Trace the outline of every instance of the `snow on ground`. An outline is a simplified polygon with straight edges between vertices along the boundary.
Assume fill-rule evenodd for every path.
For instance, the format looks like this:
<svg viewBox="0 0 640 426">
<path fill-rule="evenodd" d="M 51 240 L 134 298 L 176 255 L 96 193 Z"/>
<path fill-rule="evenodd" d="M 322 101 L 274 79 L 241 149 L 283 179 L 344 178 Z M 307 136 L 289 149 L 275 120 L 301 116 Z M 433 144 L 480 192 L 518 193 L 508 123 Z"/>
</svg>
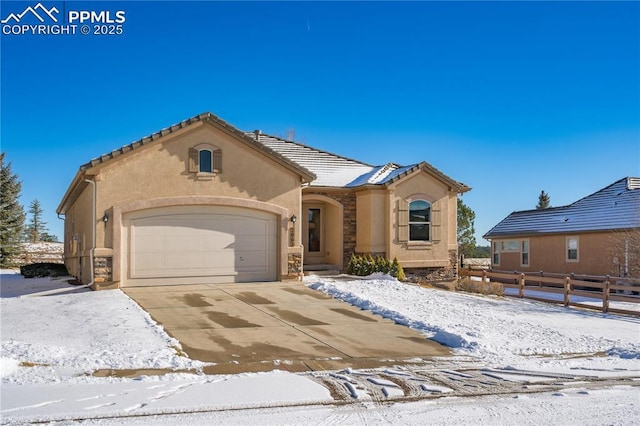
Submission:
<svg viewBox="0 0 640 426">
<path fill-rule="evenodd" d="M 527 300 L 449 292 L 401 283 L 389 277 L 378 277 L 374 279 L 333 279 L 309 277 L 306 282 L 310 287 L 420 331 L 430 338 L 454 349 L 457 354 L 472 356 L 488 366 L 500 368 L 509 367 L 560 372 L 570 370 L 607 370 L 618 374 L 621 370 L 640 371 L 640 318 L 606 314 Z"/>
<path fill-rule="evenodd" d="M 94 292 L 84 288 L 77 289 L 62 279 L 37 278 L 25 280 L 18 273 L 8 274 L 3 270 L 0 294 L 1 298 L 0 311 L 1 353 L 2 379 L 4 383 L 47 382 L 60 382 L 62 376 L 75 375 L 99 369 L 130 369 L 157 368 L 184 369 L 200 367 L 204 364 L 178 355 L 177 349 L 181 349 L 179 342 L 172 338 L 127 296 L 119 291 Z M 27 297 L 42 292 L 48 293 L 53 290 L 59 293 L 41 297 Z M 20 367 L 22 361 L 36 366 Z"/>
<path fill-rule="evenodd" d="M 85 374 L 100 368 L 127 369 L 196 369 L 204 364 L 179 355 L 180 343 L 168 336 L 141 308 L 120 291 L 93 292 L 68 285 L 63 279 L 24 279 L 14 272 L 1 271 L 0 280 L 0 413 L 2 423 L 43 422 L 87 419 L 93 423 L 184 424 L 315 424 L 319 423 L 416 424 L 529 424 L 552 423 L 573 424 L 637 424 L 640 420 L 637 387 L 619 386 L 598 389 L 574 387 L 558 392 L 479 397 L 447 397 L 410 403 L 380 404 L 365 402 L 336 407 L 327 389 L 307 376 L 283 372 L 232 375 L 172 374 L 131 379 L 93 377 Z M 362 280 L 309 277 L 307 285 L 414 328 L 454 349 L 455 354 L 475 358 L 479 366 L 549 371 L 580 371 L 599 376 L 616 375 L 640 376 L 640 319 L 565 308 L 531 301 L 470 295 L 422 288 L 383 277 Z"/>
</svg>

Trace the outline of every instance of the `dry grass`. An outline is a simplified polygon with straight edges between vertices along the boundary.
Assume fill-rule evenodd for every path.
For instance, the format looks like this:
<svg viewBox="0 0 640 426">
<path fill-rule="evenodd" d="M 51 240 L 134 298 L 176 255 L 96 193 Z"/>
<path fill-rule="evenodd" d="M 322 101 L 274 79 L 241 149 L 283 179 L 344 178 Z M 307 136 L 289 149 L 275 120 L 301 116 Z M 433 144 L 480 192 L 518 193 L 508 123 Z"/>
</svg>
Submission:
<svg viewBox="0 0 640 426">
<path fill-rule="evenodd" d="M 465 292 L 476 293 L 487 295 L 493 295 L 504 296 L 504 291 L 502 285 L 499 283 L 493 282 L 483 283 L 480 281 L 476 281 L 465 277 L 466 278 L 460 278 L 456 286 L 456 290 Z"/>
</svg>

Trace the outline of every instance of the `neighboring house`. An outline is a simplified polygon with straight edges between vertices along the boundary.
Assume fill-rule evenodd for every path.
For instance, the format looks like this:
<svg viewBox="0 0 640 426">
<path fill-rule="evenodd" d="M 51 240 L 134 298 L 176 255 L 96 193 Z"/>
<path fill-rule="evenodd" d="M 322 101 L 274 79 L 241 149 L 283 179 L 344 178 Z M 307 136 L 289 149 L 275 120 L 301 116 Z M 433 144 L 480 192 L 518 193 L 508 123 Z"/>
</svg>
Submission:
<svg viewBox="0 0 640 426">
<path fill-rule="evenodd" d="M 371 253 L 397 258 L 406 269 L 455 275 L 457 254 L 456 229 L 456 196 L 470 188 L 450 178 L 424 162 L 404 167 L 392 164 L 377 167 L 258 132 L 243 133 L 210 113 L 203 113 L 82 165 L 56 211 L 65 216 L 65 262 L 71 274 L 96 288 L 229 282 L 274 281 L 298 276 L 303 268 L 344 270 L 352 253 Z"/>
<path fill-rule="evenodd" d="M 528 272 L 538 271 L 595 275 L 630 276 L 639 277 L 640 247 L 640 177 L 627 177 L 569 205 L 560 207 L 513 212 L 483 236 L 492 242 L 492 269 Z"/>
</svg>

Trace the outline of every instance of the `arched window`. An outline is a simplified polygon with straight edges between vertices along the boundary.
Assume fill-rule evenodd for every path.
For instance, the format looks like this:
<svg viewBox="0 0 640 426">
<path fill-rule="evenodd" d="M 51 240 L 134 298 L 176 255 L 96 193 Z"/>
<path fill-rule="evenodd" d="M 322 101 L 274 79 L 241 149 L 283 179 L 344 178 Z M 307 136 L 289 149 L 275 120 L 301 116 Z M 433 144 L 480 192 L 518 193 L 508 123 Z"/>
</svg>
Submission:
<svg viewBox="0 0 640 426">
<path fill-rule="evenodd" d="M 199 163 L 198 161 L 199 168 L 198 172 L 205 173 L 213 173 L 213 152 L 208 149 L 201 149 L 199 152 Z"/>
<path fill-rule="evenodd" d="M 420 200 L 415 200 L 409 203 L 409 241 L 431 241 L 431 205 L 428 201 L 419 199 Z"/>
<path fill-rule="evenodd" d="M 207 143 L 202 143 L 189 149 L 189 171 L 193 173 L 198 173 L 198 176 L 202 176 L 206 178 L 210 175 L 218 174 L 222 172 L 222 149 Z"/>
</svg>

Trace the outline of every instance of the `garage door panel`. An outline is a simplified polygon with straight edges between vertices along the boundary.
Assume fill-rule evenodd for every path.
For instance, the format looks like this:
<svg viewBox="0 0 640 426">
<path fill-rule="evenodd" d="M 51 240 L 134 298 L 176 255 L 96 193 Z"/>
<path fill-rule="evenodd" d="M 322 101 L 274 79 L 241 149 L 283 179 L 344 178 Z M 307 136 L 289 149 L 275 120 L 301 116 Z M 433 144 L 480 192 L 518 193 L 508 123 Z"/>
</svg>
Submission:
<svg viewBox="0 0 640 426">
<path fill-rule="evenodd" d="M 154 279 L 176 278 L 174 284 L 194 281 L 180 278 L 208 277 L 221 281 L 247 281 L 276 280 L 277 244 L 277 223 L 274 215 L 243 209 L 236 209 L 237 214 L 217 213 L 213 208 L 211 213 L 187 213 L 165 214 L 161 212 L 131 219 L 129 227 L 129 250 L 128 285 L 152 285 L 143 280 Z"/>
</svg>

